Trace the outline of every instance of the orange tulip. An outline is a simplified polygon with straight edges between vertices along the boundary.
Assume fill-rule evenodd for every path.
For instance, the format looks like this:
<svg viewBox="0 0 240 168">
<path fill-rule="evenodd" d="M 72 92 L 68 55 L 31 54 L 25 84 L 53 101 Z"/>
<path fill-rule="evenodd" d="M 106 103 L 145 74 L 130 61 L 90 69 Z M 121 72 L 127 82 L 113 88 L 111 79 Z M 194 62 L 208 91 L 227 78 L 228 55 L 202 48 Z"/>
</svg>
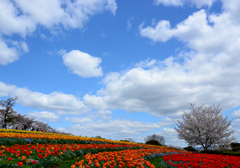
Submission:
<svg viewBox="0 0 240 168">
<path fill-rule="evenodd" d="M 22 160 L 25 160 L 26 158 L 26 156 L 22 156 Z"/>
</svg>

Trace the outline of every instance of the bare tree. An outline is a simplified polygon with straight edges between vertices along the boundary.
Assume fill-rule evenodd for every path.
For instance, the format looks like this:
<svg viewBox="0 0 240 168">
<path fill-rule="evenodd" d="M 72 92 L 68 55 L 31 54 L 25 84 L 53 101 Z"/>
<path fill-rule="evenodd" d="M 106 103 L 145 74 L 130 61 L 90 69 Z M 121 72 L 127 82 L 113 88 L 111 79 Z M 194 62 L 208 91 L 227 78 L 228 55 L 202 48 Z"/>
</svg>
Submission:
<svg viewBox="0 0 240 168">
<path fill-rule="evenodd" d="M 145 143 L 146 142 L 150 140 L 157 140 L 161 145 L 165 144 L 165 138 L 163 136 L 155 134 L 151 135 L 150 135 L 144 138 Z"/>
<path fill-rule="evenodd" d="M 2 121 L 7 127 L 7 124 L 13 122 L 13 116 L 18 112 L 14 111 L 13 106 L 15 105 L 15 101 L 19 98 L 16 97 L 14 98 L 9 98 L 5 101 L 6 100 L 1 100 L 0 103 L 1 106 L 5 108 L 5 110 L 1 110 L 0 113 L 1 111 L 1 116 L 0 116 L 2 120 Z"/>
<path fill-rule="evenodd" d="M 126 139 L 130 142 L 134 143 L 135 141 L 131 138 Z"/>
<path fill-rule="evenodd" d="M 221 113 L 222 108 L 220 108 L 220 103 L 217 107 L 213 106 L 209 107 L 209 108 L 203 105 L 198 107 L 194 108 L 194 104 L 190 104 L 191 106 L 191 111 L 188 115 L 186 112 L 182 115 L 182 121 L 177 120 L 177 124 L 174 127 L 178 134 L 178 139 L 183 139 L 191 146 L 201 145 L 204 149 L 206 151 L 210 146 L 223 145 L 227 145 L 229 144 L 237 138 L 233 137 L 229 137 L 236 132 L 230 128 L 232 120 L 230 122 L 226 116 L 224 119 Z"/>
</svg>

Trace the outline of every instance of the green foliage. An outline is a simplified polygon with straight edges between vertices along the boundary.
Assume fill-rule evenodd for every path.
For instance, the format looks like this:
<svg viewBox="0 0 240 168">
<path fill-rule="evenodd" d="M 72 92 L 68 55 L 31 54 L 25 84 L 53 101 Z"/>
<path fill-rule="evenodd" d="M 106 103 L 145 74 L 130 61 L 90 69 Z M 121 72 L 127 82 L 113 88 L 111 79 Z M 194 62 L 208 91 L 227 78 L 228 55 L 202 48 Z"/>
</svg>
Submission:
<svg viewBox="0 0 240 168">
<path fill-rule="evenodd" d="M 189 146 L 184 148 L 184 149 L 188 151 L 198 151 L 191 146 Z"/>
<path fill-rule="evenodd" d="M 240 153 L 239 152 L 227 151 L 212 150 L 208 150 L 206 151 L 202 151 L 199 153 L 208 154 L 219 154 L 233 156 L 240 156 Z"/>
<path fill-rule="evenodd" d="M 13 122 L 13 118 L 11 117 L 8 118 L 7 119 L 6 117 L 5 122 L 10 123 L 8 122 Z"/>
<path fill-rule="evenodd" d="M 240 151 L 240 143 L 231 143 L 231 145 L 232 151 L 237 152 L 235 151 Z"/>
<path fill-rule="evenodd" d="M 93 138 L 104 139 L 106 138 L 102 138 L 99 134 L 98 136 L 96 136 Z"/>
<path fill-rule="evenodd" d="M 146 144 L 153 145 L 163 146 L 158 142 L 160 141 L 154 140 L 153 139 L 148 141 L 147 140 Z"/>
<path fill-rule="evenodd" d="M 125 142 L 129 142 L 131 141 L 125 140 L 121 140 L 120 141 Z"/>
</svg>

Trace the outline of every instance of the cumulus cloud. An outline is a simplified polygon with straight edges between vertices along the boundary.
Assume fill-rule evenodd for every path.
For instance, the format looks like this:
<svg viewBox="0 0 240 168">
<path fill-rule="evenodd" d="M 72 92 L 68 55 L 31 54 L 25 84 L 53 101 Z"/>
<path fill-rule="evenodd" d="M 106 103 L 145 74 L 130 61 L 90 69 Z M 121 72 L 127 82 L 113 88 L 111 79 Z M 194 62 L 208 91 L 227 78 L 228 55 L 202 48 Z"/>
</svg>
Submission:
<svg viewBox="0 0 240 168">
<path fill-rule="evenodd" d="M 2 82 L 0 82 L 0 97 L 9 96 L 12 92 L 12 91 L 17 89 L 17 87 L 13 85 L 8 85 Z"/>
<path fill-rule="evenodd" d="M 200 7 L 206 6 L 211 7 L 212 5 L 216 0 L 154 0 L 154 4 L 157 5 L 161 4 L 165 6 L 174 6 L 178 7 L 179 6 L 183 6 L 185 4 L 195 5 L 198 8 L 202 8 Z"/>
<path fill-rule="evenodd" d="M 236 119 L 236 120 L 232 122 L 232 128 L 235 129 L 235 135 L 237 138 L 237 142 L 239 142 L 240 140 L 240 128 L 239 130 L 240 123 L 240 119 Z"/>
<path fill-rule="evenodd" d="M 101 76 L 103 75 L 102 68 L 98 66 L 101 62 L 101 58 L 95 57 L 92 56 L 86 53 L 82 52 L 78 50 L 73 50 L 69 52 L 62 55 L 63 59 L 64 65 L 68 67 L 72 72 L 82 77 L 96 77 Z"/>
<path fill-rule="evenodd" d="M 178 147 L 180 146 L 181 148 L 186 147 L 189 145 L 183 140 L 178 138 L 177 133 L 175 130 L 175 129 L 170 128 L 166 128 L 164 127 L 159 134 L 165 138 L 166 145 L 173 145 Z"/>
<path fill-rule="evenodd" d="M 163 4 L 165 6 L 183 6 L 183 5 L 185 1 L 186 0 L 154 0 L 154 4 L 156 5 Z"/>
<path fill-rule="evenodd" d="M 235 77 L 236 74 L 229 74 L 228 78 L 229 80 L 224 80 L 226 69 L 217 68 L 216 69 L 215 64 L 205 64 L 199 65 L 194 59 L 184 66 L 182 66 L 170 59 L 163 61 L 163 68 L 156 67 L 146 70 L 139 68 L 134 68 L 122 74 L 112 75 L 106 81 L 106 88 L 103 88 L 97 92 L 97 95 L 90 95 L 86 94 L 83 98 L 84 103 L 93 108 L 100 109 L 108 108 L 111 109 L 122 109 L 131 112 L 143 111 L 153 115 L 161 117 L 167 115 L 175 115 L 184 110 L 189 109 L 189 103 L 195 103 L 196 105 L 207 104 L 205 105 L 220 104 L 224 105 L 224 109 L 229 108 L 239 105 L 240 96 L 238 94 L 239 81 Z M 226 82 L 230 80 L 234 81 L 232 83 Z M 197 55 L 195 59 L 199 59 Z M 233 68 L 236 72 L 236 68 L 230 67 Z M 231 98 L 234 94 L 234 99 Z"/>
<path fill-rule="evenodd" d="M 50 94 L 45 94 L 37 92 L 34 92 L 26 88 L 19 88 L 13 85 L 8 85 L 2 82 L 0 82 L 0 96 L 9 96 L 13 97 L 17 96 L 18 98 L 17 103 L 21 105 L 26 107 L 30 107 L 48 111 L 52 111 L 56 112 L 60 115 L 77 115 L 84 114 L 90 110 L 83 104 L 83 102 L 76 97 L 72 95 L 59 92 L 53 92 Z"/>
<path fill-rule="evenodd" d="M 71 121 L 73 123 L 87 123 L 93 121 L 93 119 L 85 117 L 67 117 L 63 120 L 66 121 Z"/>
<path fill-rule="evenodd" d="M 239 30 L 239 24 L 236 24 L 240 19 L 232 15 L 234 9 L 230 9 L 224 6 L 224 12 L 219 15 L 213 14 L 207 15 L 204 9 L 199 11 L 195 12 L 186 19 L 178 24 L 173 28 L 171 28 L 170 21 L 162 20 L 157 23 L 156 26 L 148 26 L 144 29 L 142 24 L 139 28 L 141 37 L 146 37 L 156 42 L 165 42 L 170 39 L 174 37 L 187 44 L 189 48 L 190 48 L 199 52 L 206 53 L 217 53 L 227 51 L 230 43 L 234 48 L 236 44 L 239 44 L 239 38 L 240 34 L 238 30 Z"/>
<path fill-rule="evenodd" d="M 88 112 L 83 118 L 82 116 L 78 117 L 67 117 L 63 120 L 66 121 L 70 121 L 74 123 L 88 123 L 93 121 L 97 119 L 98 121 L 103 120 L 105 120 L 112 119 L 111 114 L 113 113 L 109 110 L 98 110 L 100 111 Z"/>
<path fill-rule="evenodd" d="M 121 139 L 132 138 L 136 141 L 143 141 L 143 137 L 142 133 L 153 131 L 158 128 L 160 126 L 156 123 L 149 123 L 136 121 L 126 120 L 107 120 L 105 121 L 98 121 L 89 123 L 77 124 L 71 126 L 71 129 L 75 135 L 88 136 L 93 136 L 101 135 L 101 137 L 108 138 L 113 138 L 119 140 Z M 132 137 L 142 137 L 140 138 L 134 138 Z"/>
<path fill-rule="evenodd" d="M 150 58 L 148 58 L 148 59 L 144 61 L 140 61 L 140 62 L 135 64 L 136 67 L 140 67 L 144 68 L 153 67 L 155 65 L 156 61 L 155 59 L 150 60 Z"/>
<path fill-rule="evenodd" d="M 0 2 L 0 22 L 6 24 L 1 24 L 0 27 L 0 34 L 11 35 L 12 33 L 16 33 L 19 34 L 24 37 L 27 35 L 25 34 L 32 33 L 36 28 L 36 23 L 32 20 L 30 16 L 26 15 L 21 15 L 19 10 L 17 8 L 12 1 L 8 0 L 3 0 L 1 1 Z M 38 8 L 38 12 L 40 9 L 41 8 Z M 19 2 L 21 1 L 16 1 Z"/>
<path fill-rule="evenodd" d="M 88 106 L 89 106 L 94 109 L 107 109 L 107 105 L 101 97 L 97 97 L 94 95 L 85 94 L 83 98 L 84 104 Z"/>
<path fill-rule="evenodd" d="M 0 64 L 3 65 L 7 65 L 7 64 L 17 60 L 19 59 L 18 54 L 15 48 L 8 48 L 7 44 L 0 39 Z"/>
<path fill-rule="evenodd" d="M 227 21 L 227 19 L 233 23 L 238 24 L 240 24 L 240 20 L 239 18 L 240 12 L 239 8 L 240 10 L 240 1 L 236 0 L 222 0 L 223 6 L 224 7 L 222 7 L 226 16 L 225 20 L 226 19 Z"/>
<path fill-rule="evenodd" d="M 35 31 L 37 26 L 41 25 L 49 29 L 53 27 L 53 26 L 62 25 L 66 28 L 82 28 L 84 24 L 88 21 L 90 17 L 96 14 L 100 13 L 104 11 L 109 11 L 115 14 L 117 7 L 115 0 L 105 0 L 79 1 L 81 0 L 73 1 L 68 1 L 54 0 L 50 1 L 46 0 L 38 0 L 34 1 L 28 0 L 19 0 L 15 1 L 5 0 L 0 1 L 0 22 L 5 24 L 0 24 L 0 33 L 8 35 L 15 33 L 22 35 L 24 37 L 29 34 Z"/>
<path fill-rule="evenodd" d="M 44 111 L 39 112 L 35 111 L 29 111 L 27 115 L 31 117 L 33 117 L 37 119 L 38 120 L 47 120 L 51 122 L 54 122 L 59 121 L 60 117 L 60 116 L 52 112 Z"/>
<path fill-rule="evenodd" d="M 8 40 L 4 40 L 0 38 L 0 65 L 6 65 L 15 61 L 19 59 L 19 56 L 24 53 L 28 52 L 28 47 L 26 43 L 24 42 L 20 42 Z M 7 41 L 8 43 L 8 44 L 6 43 Z"/>
<path fill-rule="evenodd" d="M 240 110 L 236 110 L 238 111 L 235 111 L 231 114 L 234 118 L 239 119 L 240 119 Z"/>
<path fill-rule="evenodd" d="M 2 0 L 0 3 L 0 23 L 5 23 L 0 25 L 0 36 L 8 36 L 13 34 L 17 34 L 24 38 L 28 35 L 30 35 L 36 30 L 38 26 L 42 26 L 52 31 L 57 27 L 64 27 L 65 29 L 76 28 L 83 28 L 84 24 L 93 16 L 104 11 L 109 11 L 115 15 L 117 7 L 115 0 L 100 0 L 83 1 L 79 0 L 73 1 L 51 0 L 52 1 L 44 0 L 37 0 L 33 1 L 29 0 Z M 5 65 L 10 63 L 19 59 L 19 55 L 23 53 L 28 52 L 28 48 L 26 42 L 17 42 L 22 43 L 17 46 L 13 47 L 9 47 L 4 40 L 0 39 L 0 64 Z M 45 34 L 41 34 L 41 38 L 45 38 Z"/>
<path fill-rule="evenodd" d="M 113 118 L 111 117 L 112 111 L 108 110 L 107 110 L 98 110 L 100 111 L 96 111 L 95 113 L 89 115 L 92 115 L 93 118 L 96 118 L 104 120 L 111 119 Z"/>
<path fill-rule="evenodd" d="M 93 108 L 98 109 L 121 109 L 130 112 L 137 112 L 142 111 L 160 117 L 165 116 L 169 116 L 176 118 L 180 116 L 182 111 L 187 111 L 190 107 L 189 103 L 194 103 L 196 106 L 204 104 L 208 106 L 222 104 L 224 110 L 239 106 L 240 98 L 240 81 L 238 77 L 240 74 L 240 60 L 239 56 L 240 50 L 240 31 L 239 33 L 240 25 L 233 21 L 231 15 L 232 8 L 227 8 L 223 6 L 224 10 L 220 15 L 212 14 L 207 14 L 203 9 L 199 11 L 195 12 L 186 19 L 172 28 L 169 21 L 160 21 L 156 26 L 143 28 L 143 26 L 140 27 L 140 34 L 156 42 L 164 42 L 172 38 L 176 38 L 186 44 L 188 51 L 181 52 L 175 56 L 171 56 L 163 60 L 148 60 L 137 63 L 135 67 L 122 72 L 118 72 L 106 74 L 104 81 L 105 87 L 99 90 L 96 95 L 90 95 L 86 94 L 83 98 L 84 103 Z M 230 3 L 234 0 L 230 1 L 224 3 Z"/>
</svg>

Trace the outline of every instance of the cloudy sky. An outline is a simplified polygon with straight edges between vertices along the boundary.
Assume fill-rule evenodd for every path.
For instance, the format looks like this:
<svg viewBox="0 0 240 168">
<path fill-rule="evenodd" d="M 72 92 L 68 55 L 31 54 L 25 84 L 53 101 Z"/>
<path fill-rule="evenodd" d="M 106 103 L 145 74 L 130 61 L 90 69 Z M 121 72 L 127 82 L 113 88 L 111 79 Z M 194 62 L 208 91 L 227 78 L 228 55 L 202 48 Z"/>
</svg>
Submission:
<svg viewBox="0 0 240 168">
<path fill-rule="evenodd" d="M 15 109 L 20 113 L 48 123 L 51 127 L 78 135 L 92 137 L 99 135 L 105 138 L 117 140 L 131 138 L 138 142 L 143 142 L 143 138 L 154 133 L 164 136 L 167 144 L 184 147 L 188 144 L 178 138 L 173 126 L 184 111 L 189 112 L 191 103 L 195 104 L 195 107 L 203 104 L 207 106 L 222 104 L 222 114 L 232 120 L 232 126 L 236 131 L 236 135 L 240 141 L 240 107 L 240 4 L 240 0 L 130 0 L 126 1 L 104 0 L 94 0 L 88 1 L 78 0 L 0 0 L 0 99 L 5 100 L 9 97 L 19 96 Z"/>
</svg>

